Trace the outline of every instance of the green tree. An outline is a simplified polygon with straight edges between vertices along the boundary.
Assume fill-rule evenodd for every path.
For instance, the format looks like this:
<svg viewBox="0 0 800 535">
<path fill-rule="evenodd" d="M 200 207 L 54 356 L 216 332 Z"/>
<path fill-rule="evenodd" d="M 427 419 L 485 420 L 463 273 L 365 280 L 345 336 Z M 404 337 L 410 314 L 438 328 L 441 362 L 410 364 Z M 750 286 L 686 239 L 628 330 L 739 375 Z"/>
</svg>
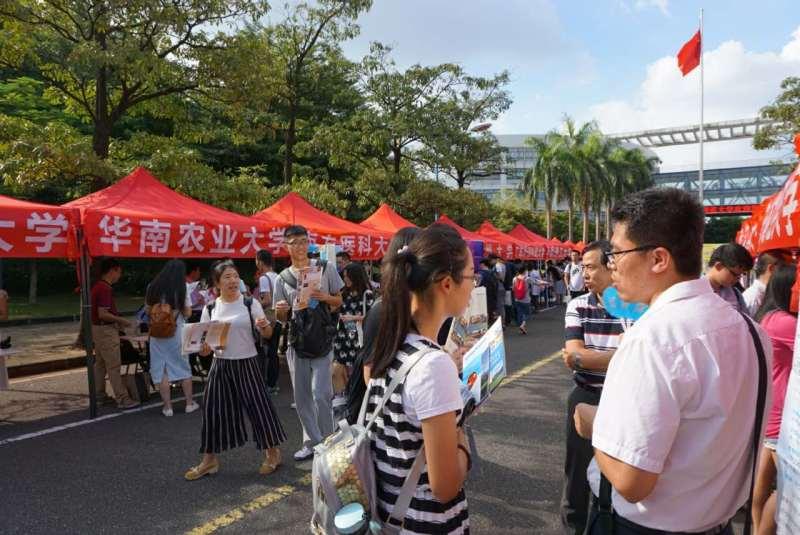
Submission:
<svg viewBox="0 0 800 535">
<path fill-rule="evenodd" d="M 262 0 L 208 0 L 203 2 L 177 0 L 167 3 L 157 0 L 139 0 L 135 2 L 111 0 L 98 3 L 92 0 L 9 0 L 0 4 L 0 21 L 6 45 L 0 49 L 0 65 L 16 69 L 33 68 L 43 78 L 51 92 L 62 100 L 70 111 L 88 119 L 93 127 L 92 150 L 101 159 L 108 158 L 113 127 L 126 115 L 131 113 L 139 106 L 166 96 L 184 93 L 199 87 L 198 64 L 205 61 L 209 52 L 225 46 L 229 39 L 224 33 L 211 34 L 211 29 L 245 16 L 257 17 L 265 13 L 268 4 Z M 93 183 L 93 190 L 106 184 L 98 180 Z"/>
<path fill-rule="evenodd" d="M 724 216 L 720 217 L 712 217 L 708 218 L 705 226 L 704 237 L 704 243 L 726 243 L 733 242 L 744 218 L 733 216 Z"/>
<path fill-rule="evenodd" d="M 507 71 L 490 78 L 464 76 L 461 81 L 461 87 L 430 116 L 431 131 L 422 140 L 424 147 L 414 156 L 437 174 L 441 172 L 453 179 L 459 188 L 463 188 L 472 178 L 492 176 L 501 172 L 505 150 L 489 132 L 490 123 L 510 107 L 512 101 L 508 92 L 504 87 L 508 84 L 509 78 Z"/>
<path fill-rule="evenodd" d="M 760 114 L 762 119 L 776 121 L 777 124 L 763 127 L 754 135 L 753 146 L 759 150 L 778 148 L 791 144 L 796 134 L 800 133 L 800 77 L 788 77 L 781 82 L 781 94 L 769 105 L 762 108 Z"/>
<path fill-rule="evenodd" d="M 365 100 L 365 105 L 348 120 L 320 130 L 315 140 L 318 147 L 329 155 L 335 165 L 350 167 L 360 165 L 367 168 L 382 166 L 399 174 L 405 159 L 410 158 L 411 148 L 428 137 L 431 131 L 431 118 L 436 116 L 444 102 L 451 98 L 454 90 L 462 80 L 463 72 L 461 68 L 453 64 L 430 66 L 413 65 L 404 71 L 399 70 L 390 56 L 391 48 L 377 43 L 372 43 L 370 53 L 361 61 L 359 88 Z"/>
</svg>

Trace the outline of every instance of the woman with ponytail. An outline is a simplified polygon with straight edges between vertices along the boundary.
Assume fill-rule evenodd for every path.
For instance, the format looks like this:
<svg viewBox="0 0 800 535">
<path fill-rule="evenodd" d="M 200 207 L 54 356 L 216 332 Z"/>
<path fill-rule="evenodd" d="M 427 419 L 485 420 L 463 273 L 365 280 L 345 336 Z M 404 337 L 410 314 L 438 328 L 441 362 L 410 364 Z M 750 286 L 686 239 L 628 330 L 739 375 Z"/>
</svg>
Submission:
<svg viewBox="0 0 800 535">
<path fill-rule="evenodd" d="M 367 414 L 374 413 L 385 389 L 402 365 L 421 351 L 426 351 L 378 414 L 371 436 L 377 481 L 378 512 L 383 522 L 387 522 L 398 498 L 398 492 L 418 455 L 425 455 L 425 465 L 402 523 L 402 533 L 469 533 L 467 504 L 463 487 L 470 463 L 470 453 L 463 431 L 457 424 L 462 405 L 458 372 L 452 358 L 436 344 L 437 333 L 447 317 L 459 316 L 468 305 L 475 278 L 472 256 L 465 242 L 451 227 L 435 224 L 418 233 L 408 245 L 387 255 L 382 266 L 382 304 L 379 335 L 373 352 L 371 376 L 367 389 Z"/>
</svg>

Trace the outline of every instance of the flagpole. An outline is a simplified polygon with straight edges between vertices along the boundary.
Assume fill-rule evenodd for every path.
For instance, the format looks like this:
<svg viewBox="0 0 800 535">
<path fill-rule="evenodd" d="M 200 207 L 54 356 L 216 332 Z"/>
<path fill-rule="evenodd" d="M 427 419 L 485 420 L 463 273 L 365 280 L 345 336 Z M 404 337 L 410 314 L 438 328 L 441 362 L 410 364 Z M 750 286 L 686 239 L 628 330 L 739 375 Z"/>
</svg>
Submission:
<svg viewBox="0 0 800 535">
<path fill-rule="evenodd" d="M 703 25 L 703 7 L 700 10 L 700 121 L 699 144 L 699 199 L 702 206 L 704 202 L 704 154 L 703 150 L 704 134 L 704 74 L 703 45 L 705 39 Z"/>
</svg>

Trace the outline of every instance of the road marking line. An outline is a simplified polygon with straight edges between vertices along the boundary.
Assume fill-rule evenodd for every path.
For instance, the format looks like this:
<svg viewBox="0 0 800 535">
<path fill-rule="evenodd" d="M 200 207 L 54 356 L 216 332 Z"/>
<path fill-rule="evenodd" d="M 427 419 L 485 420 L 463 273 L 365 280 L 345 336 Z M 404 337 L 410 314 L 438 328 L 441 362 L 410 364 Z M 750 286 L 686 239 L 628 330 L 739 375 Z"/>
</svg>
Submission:
<svg viewBox="0 0 800 535">
<path fill-rule="evenodd" d="M 0 440 L 0 447 L 13 443 L 35 438 L 70 429 L 115 418 L 126 415 L 141 412 L 153 408 L 163 406 L 163 402 L 159 401 L 131 409 L 126 410 L 119 412 L 105 415 L 92 419 L 87 419 L 41 430 Z M 185 397 L 173 398 L 173 401 L 180 401 L 185 400 Z M 193 399 L 204 394 L 200 392 L 193 395 Z"/>
<path fill-rule="evenodd" d="M 553 361 L 561 356 L 561 350 L 560 350 L 548 356 L 529 365 L 506 377 L 501 384 L 501 386 L 515 382 L 524 376 Z"/>
<path fill-rule="evenodd" d="M 208 535 L 244 519 L 246 514 L 256 511 L 292 495 L 303 486 L 311 485 L 311 474 L 308 474 L 293 484 L 289 484 L 282 486 L 256 498 L 247 503 L 219 516 L 200 526 L 186 532 L 186 535 Z M 561 354 L 560 350 L 519 370 L 510 376 L 506 377 L 501 385 L 506 385 L 514 382 L 558 358 Z"/>
<path fill-rule="evenodd" d="M 220 529 L 231 525 L 243 519 L 247 513 L 251 513 L 268 506 L 292 495 L 298 490 L 300 486 L 307 486 L 311 484 L 311 473 L 299 479 L 294 485 L 290 484 L 284 485 L 260 496 L 241 506 L 237 507 L 226 513 L 217 517 L 202 525 L 186 532 L 187 535 L 208 535 Z"/>
</svg>

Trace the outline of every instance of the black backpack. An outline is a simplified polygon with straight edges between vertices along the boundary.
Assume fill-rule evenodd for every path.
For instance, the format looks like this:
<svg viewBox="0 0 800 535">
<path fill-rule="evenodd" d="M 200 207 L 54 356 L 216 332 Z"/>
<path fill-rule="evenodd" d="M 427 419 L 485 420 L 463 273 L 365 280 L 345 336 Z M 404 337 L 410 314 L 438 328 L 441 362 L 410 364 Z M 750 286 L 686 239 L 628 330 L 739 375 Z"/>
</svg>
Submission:
<svg viewBox="0 0 800 535">
<path fill-rule="evenodd" d="M 505 263 L 505 278 L 503 283 L 505 290 L 512 291 L 513 284 L 513 280 L 515 276 L 516 268 L 515 264 L 511 263 Z"/>
<path fill-rule="evenodd" d="M 333 343 L 336 332 L 337 316 L 331 312 L 330 307 L 325 303 L 319 302 L 316 307 L 292 311 L 291 318 L 289 322 L 288 339 L 289 343 L 294 349 L 299 358 L 318 358 L 327 356 L 333 348 Z M 289 267 L 281 272 L 279 276 L 283 283 L 297 291 L 297 280 L 291 272 Z M 318 263 L 324 275 L 327 262 Z"/>
</svg>

